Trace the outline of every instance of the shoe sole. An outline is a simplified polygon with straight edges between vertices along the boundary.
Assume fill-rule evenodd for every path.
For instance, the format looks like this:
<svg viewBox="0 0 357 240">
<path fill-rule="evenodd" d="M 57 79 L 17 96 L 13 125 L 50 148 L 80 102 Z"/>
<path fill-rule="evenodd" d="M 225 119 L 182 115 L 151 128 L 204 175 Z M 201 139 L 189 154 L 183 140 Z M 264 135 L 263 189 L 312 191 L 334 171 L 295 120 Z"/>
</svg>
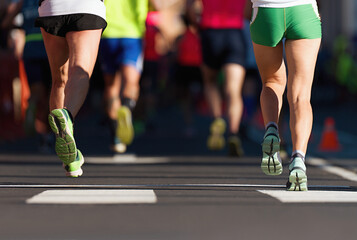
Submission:
<svg viewBox="0 0 357 240">
<path fill-rule="evenodd" d="M 307 178 L 306 174 L 303 170 L 299 169 L 295 169 L 297 170 L 292 170 L 289 176 L 289 179 L 287 189 L 289 191 L 306 191 L 308 190 L 307 185 Z"/>
<path fill-rule="evenodd" d="M 72 135 L 71 134 L 69 129 L 67 129 L 67 121 L 65 117 L 62 112 L 63 111 L 58 111 L 54 113 L 52 112 L 50 113 L 48 118 L 50 127 L 55 134 L 56 136 L 56 140 L 55 149 L 58 156 L 62 161 L 64 164 L 68 164 L 76 160 L 76 154 L 77 150 L 75 141 Z"/>
<path fill-rule="evenodd" d="M 211 135 L 209 136 L 207 141 L 207 145 L 210 150 L 219 150 L 223 149 L 225 144 L 225 140 L 223 136 L 222 135 L 218 135 L 214 134 L 216 135 Z"/>
<path fill-rule="evenodd" d="M 129 109 L 125 108 L 122 107 L 118 112 L 118 122 L 117 137 L 119 138 L 121 142 L 127 145 L 131 144 L 133 140 L 134 136 L 134 127 L 133 129 L 131 114 Z"/>
<path fill-rule="evenodd" d="M 280 148 L 280 144 L 278 141 L 274 141 L 271 137 L 271 142 L 266 144 L 267 140 L 264 141 L 262 145 L 263 157 L 262 156 L 261 168 L 263 172 L 267 175 L 279 175 L 282 173 L 283 169 L 279 154 Z"/>
<path fill-rule="evenodd" d="M 69 172 L 67 170 L 66 172 L 66 176 L 69 177 L 78 177 L 82 176 L 83 172 L 83 170 L 81 168 L 84 163 L 84 159 L 82 156 L 82 159 L 80 161 L 80 166 L 78 170 Z M 64 163 L 63 165 L 64 169 L 66 165 Z"/>
<path fill-rule="evenodd" d="M 224 135 L 226 128 L 224 121 L 225 120 L 220 120 L 222 121 L 215 121 L 210 127 L 210 134 L 207 140 L 207 147 L 211 150 L 220 150 L 224 148 L 225 144 L 225 140 L 223 135 Z"/>
</svg>

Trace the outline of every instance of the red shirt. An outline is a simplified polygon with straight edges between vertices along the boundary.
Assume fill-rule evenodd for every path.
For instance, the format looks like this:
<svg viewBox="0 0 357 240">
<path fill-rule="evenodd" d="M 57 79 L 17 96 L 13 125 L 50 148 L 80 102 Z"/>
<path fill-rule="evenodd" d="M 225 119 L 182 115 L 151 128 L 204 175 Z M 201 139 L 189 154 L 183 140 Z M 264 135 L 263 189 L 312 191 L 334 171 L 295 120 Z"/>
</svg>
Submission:
<svg viewBox="0 0 357 240">
<path fill-rule="evenodd" d="M 192 32 L 189 28 L 188 28 L 180 40 L 178 44 L 178 63 L 184 66 L 198 66 L 200 65 L 202 61 L 201 52 L 201 47 L 200 40 L 197 34 Z"/>
<path fill-rule="evenodd" d="M 144 59 L 148 61 L 157 61 L 160 57 L 155 48 L 156 43 L 155 41 L 156 35 L 158 31 L 156 27 L 160 17 L 158 12 L 152 12 L 148 13 L 146 21 L 145 43 L 144 48 Z"/>
<path fill-rule="evenodd" d="M 246 0 L 202 0 L 203 6 L 203 10 L 201 18 L 201 28 L 206 29 L 204 28 L 223 29 L 227 28 L 234 29 L 242 29 L 244 25 L 244 11 Z"/>
</svg>

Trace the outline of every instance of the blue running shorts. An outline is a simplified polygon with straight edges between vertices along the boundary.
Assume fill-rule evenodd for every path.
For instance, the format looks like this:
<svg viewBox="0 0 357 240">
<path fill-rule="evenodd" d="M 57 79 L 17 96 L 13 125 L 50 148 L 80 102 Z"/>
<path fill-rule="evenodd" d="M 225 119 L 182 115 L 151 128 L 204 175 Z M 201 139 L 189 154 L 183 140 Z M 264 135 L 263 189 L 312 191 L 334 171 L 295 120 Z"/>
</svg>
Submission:
<svg viewBox="0 0 357 240">
<path fill-rule="evenodd" d="M 134 67 L 138 72 L 142 73 L 143 63 L 143 46 L 142 39 L 138 38 L 107 38 L 101 39 L 99 50 L 99 59 L 101 63 L 102 71 L 108 74 L 113 74 L 120 69 L 122 65 L 130 65 Z"/>
</svg>

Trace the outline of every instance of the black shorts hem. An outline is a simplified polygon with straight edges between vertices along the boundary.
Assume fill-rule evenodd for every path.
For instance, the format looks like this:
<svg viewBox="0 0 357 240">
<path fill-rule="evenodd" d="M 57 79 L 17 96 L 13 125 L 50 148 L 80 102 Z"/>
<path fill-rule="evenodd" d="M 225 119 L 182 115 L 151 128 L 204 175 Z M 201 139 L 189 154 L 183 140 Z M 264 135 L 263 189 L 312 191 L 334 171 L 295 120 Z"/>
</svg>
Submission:
<svg viewBox="0 0 357 240">
<path fill-rule="evenodd" d="M 35 26 L 43 28 L 46 32 L 56 36 L 64 37 L 68 32 L 75 31 L 93 30 L 100 29 L 104 30 L 108 23 L 102 18 L 96 15 L 92 14 L 70 14 L 68 15 L 53 16 L 43 17 L 38 17 L 35 22 Z"/>
</svg>

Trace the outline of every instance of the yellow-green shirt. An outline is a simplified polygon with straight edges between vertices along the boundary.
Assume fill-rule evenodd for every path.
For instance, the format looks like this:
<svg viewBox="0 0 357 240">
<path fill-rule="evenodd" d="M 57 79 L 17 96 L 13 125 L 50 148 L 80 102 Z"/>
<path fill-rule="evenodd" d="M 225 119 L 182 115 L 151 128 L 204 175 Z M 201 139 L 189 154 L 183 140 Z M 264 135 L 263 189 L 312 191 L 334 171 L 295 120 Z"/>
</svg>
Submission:
<svg viewBox="0 0 357 240">
<path fill-rule="evenodd" d="M 148 8 L 148 0 L 106 0 L 104 1 L 106 8 L 106 20 L 108 24 L 102 36 L 104 38 L 142 38 L 144 34 L 145 30 L 145 21 L 147 16 Z"/>
</svg>

